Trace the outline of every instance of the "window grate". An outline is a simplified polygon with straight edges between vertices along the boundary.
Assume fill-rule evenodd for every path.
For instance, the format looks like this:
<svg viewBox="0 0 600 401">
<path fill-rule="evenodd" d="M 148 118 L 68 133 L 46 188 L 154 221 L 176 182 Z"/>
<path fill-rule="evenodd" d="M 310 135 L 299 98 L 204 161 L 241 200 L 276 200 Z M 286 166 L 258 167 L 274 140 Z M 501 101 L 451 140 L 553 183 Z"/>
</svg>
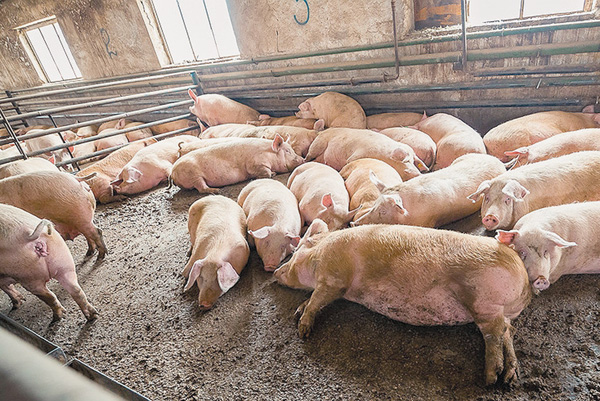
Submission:
<svg viewBox="0 0 600 401">
<path fill-rule="evenodd" d="M 501 2 L 492 2 L 485 0 L 469 0 L 468 10 L 468 21 L 475 24 L 494 21 L 517 20 L 528 18 L 585 12 L 591 11 L 592 2 L 588 0 L 505 0 Z"/>
</svg>

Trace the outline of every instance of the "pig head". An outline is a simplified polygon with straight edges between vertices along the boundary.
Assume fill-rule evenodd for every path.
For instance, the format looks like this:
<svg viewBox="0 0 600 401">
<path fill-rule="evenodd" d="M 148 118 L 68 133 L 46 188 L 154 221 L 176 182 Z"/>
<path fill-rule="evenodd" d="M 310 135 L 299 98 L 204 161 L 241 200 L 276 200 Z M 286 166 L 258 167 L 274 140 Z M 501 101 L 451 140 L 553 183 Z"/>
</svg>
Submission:
<svg viewBox="0 0 600 401">
<path fill-rule="evenodd" d="M 477 201 L 479 196 L 483 196 L 483 200 L 481 210 L 482 222 L 486 230 L 490 230 L 510 228 L 516 223 L 517 216 L 521 216 L 527 213 L 528 207 L 526 196 L 531 192 L 516 180 L 510 179 L 508 180 L 487 180 L 482 182 L 475 193 L 468 196 L 473 202 Z"/>
<path fill-rule="evenodd" d="M 225 293 L 236 284 L 240 277 L 238 273 L 230 263 L 225 261 L 211 261 L 206 258 L 194 261 L 189 272 L 188 280 L 184 288 L 184 292 L 188 290 L 197 282 L 199 290 L 198 300 L 200 309 L 210 309 L 215 303 L 219 297 Z"/>
<path fill-rule="evenodd" d="M 266 271 L 274 271 L 285 258 L 288 255 L 294 251 L 300 240 L 300 237 L 291 233 L 282 231 L 275 226 L 265 226 L 255 230 L 248 230 L 248 232 L 253 238 L 258 253 L 262 260 Z"/>
</svg>

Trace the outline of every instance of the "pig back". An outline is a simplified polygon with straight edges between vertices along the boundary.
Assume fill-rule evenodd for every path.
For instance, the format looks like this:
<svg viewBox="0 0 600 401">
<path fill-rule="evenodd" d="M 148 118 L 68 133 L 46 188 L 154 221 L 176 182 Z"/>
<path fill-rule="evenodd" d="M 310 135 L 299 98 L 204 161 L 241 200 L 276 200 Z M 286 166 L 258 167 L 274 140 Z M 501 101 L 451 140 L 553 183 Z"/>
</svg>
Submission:
<svg viewBox="0 0 600 401">
<path fill-rule="evenodd" d="M 367 116 L 366 120 L 368 129 L 384 130 L 384 129 L 396 127 L 404 127 L 411 126 L 422 120 L 423 116 L 422 114 L 410 112 L 401 112 L 397 113 L 384 113 Z"/>
<path fill-rule="evenodd" d="M 5 164 L 0 166 L 0 179 L 6 178 L 20 174 L 38 171 L 54 171 L 59 172 L 58 168 L 52 163 L 44 158 L 38 157 L 34 157 L 24 160 L 19 160 Z"/>
</svg>

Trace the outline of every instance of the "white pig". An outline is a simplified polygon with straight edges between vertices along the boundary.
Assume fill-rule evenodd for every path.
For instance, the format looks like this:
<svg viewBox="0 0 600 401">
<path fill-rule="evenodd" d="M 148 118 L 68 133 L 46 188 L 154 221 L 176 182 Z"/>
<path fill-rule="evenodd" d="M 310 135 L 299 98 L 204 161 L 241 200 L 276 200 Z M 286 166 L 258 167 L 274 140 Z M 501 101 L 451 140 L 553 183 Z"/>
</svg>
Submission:
<svg viewBox="0 0 600 401">
<path fill-rule="evenodd" d="M 299 204 L 299 209 L 306 226 L 317 218 L 324 220 L 330 230 L 341 229 L 351 221 L 357 210 L 349 211 L 349 196 L 342 177 L 335 169 L 321 163 L 309 162 L 295 169 L 288 179 L 287 186 L 295 196 Z"/>
<path fill-rule="evenodd" d="M 64 144 L 59 134 L 57 133 L 25 140 L 25 142 L 30 152 L 33 152 L 52 147 Z M 68 160 L 71 158 L 66 147 L 62 149 L 56 150 L 45 153 L 39 156 L 47 158 L 54 156 L 54 162 L 56 163 Z M 75 136 L 74 132 L 66 131 L 63 133 L 63 138 Z M 33 129 L 28 132 L 28 134 L 34 134 L 44 131 L 41 129 Z"/>
<path fill-rule="evenodd" d="M 58 168 L 52 163 L 44 158 L 38 157 L 33 157 L 23 160 L 19 160 L 2 165 L 0 165 L 0 179 L 6 178 L 20 174 L 38 171 L 52 171 L 59 172 Z"/>
<path fill-rule="evenodd" d="M 545 290 L 563 275 L 568 274 L 577 274 L 600 273 L 600 230 L 597 225 L 600 220 L 600 201 L 568 204 L 543 208 L 527 214 L 519 219 L 513 230 L 509 231 L 498 230 L 497 239 L 501 242 L 515 249 L 523 261 L 533 286 L 537 290 Z"/>
<path fill-rule="evenodd" d="M 71 296 L 79 306 L 85 317 L 90 321 L 97 318 L 98 312 L 88 301 L 84 292 L 78 283 L 74 262 L 68 247 L 49 221 L 40 219 L 33 215 L 16 207 L 0 204 L 0 225 L 1 229 L 0 242 L 0 288 L 8 294 L 15 308 L 21 305 L 25 298 L 13 285 L 18 283 L 46 303 L 53 310 L 53 320 L 61 319 L 66 311 L 53 292 L 48 289 L 46 283 L 52 279 L 56 279 Z"/>
<path fill-rule="evenodd" d="M 269 178 L 278 173 L 287 173 L 304 162 L 278 134 L 273 140 L 254 138 L 247 138 L 211 146 L 193 151 L 181 157 L 173 166 L 171 177 L 173 183 L 181 188 L 190 189 L 195 188 L 201 193 L 217 193 L 218 189 L 212 187 L 221 187 L 241 182 L 253 178 Z"/>
<path fill-rule="evenodd" d="M 486 149 L 482 137 L 471 127 L 456 117 L 443 113 L 437 113 L 418 122 L 414 127 L 430 136 L 436 144 L 437 149 L 436 160 L 432 170 L 437 170 L 448 166 L 459 157 L 465 154 L 472 153 L 479 153 L 486 154 Z"/>
<path fill-rule="evenodd" d="M 402 179 L 396 170 L 386 163 L 376 159 L 367 158 L 356 160 L 348 164 L 340 171 L 340 175 L 344 178 L 346 188 L 350 196 L 350 209 L 355 209 L 360 208 L 353 218 L 354 222 L 359 219 L 370 210 L 381 194 L 378 188 L 370 179 L 370 172 L 374 173 L 380 181 L 384 183 L 386 187 L 392 187 L 402 183 Z"/>
<path fill-rule="evenodd" d="M 311 118 L 299 118 L 295 116 L 274 117 L 264 114 L 259 115 L 259 120 L 255 121 L 248 121 L 248 123 L 257 126 L 290 126 L 299 127 L 312 130 L 322 130 L 324 127 L 324 121 Z M 321 121 L 320 124 L 316 122 Z"/>
<path fill-rule="evenodd" d="M 314 160 L 328 165 L 339 171 L 348 163 L 361 158 L 374 158 L 386 162 L 397 170 L 404 181 L 421 175 L 420 171 L 428 171 L 424 163 L 415 155 L 414 150 L 407 145 L 397 142 L 387 136 L 373 131 L 343 128 L 330 128 L 320 133 L 310 146 L 306 161 Z"/>
<path fill-rule="evenodd" d="M 488 131 L 483 138 L 488 153 L 499 158 L 504 162 L 510 159 L 504 152 L 531 145 L 535 143 L 548 138 L 557 134 L 587 128 L 598 128 L 600 125 L 600 114 L 586 113 L 575 113 L 559 111 L 549 111 L 547 112 L 541 112 L 528 115 L 508 121 L 497 126 Z"/>
<path fill-rule="evenodd" d="M 436 152 L 437 148 L 436 144 L 430 136 L 421 131 L 407 127 L 398 127 L 394 128 L 389 128 L 379 131 L 380 133 L 389 137 L 396 141 L 403 143 L 409 146 L 414 150 L 417 157 L 423 161 L 427 167 L 432 168 L 436 159 Z"/>
<path fill-rule="evenodd" d="M 366 120 L 368 129 L 383 130 L 388 128 L 412 126 L 422 120 L 424 117 L 421 113 L 407 112 L 401 112 L 397 113 L 384 113 L 367 116 Z"/>
<path fill-rule="evenodd" d="M 251 236 L 250 243 L 255 246 L 266 271 L 273 271 L 288 254 L 292 253 L 300 240 L 300 233 L 302 222 L 295 196 L 284 184 L 272 179 L 260 179 L 251 182 L 243 188 L 238 197 L 237 202 L 243 209 L 247 217 L 249 233 Z"/>
<path fill-rule="evenodd" d="M 520 218 L 530 212 L 545 207 L 581 201 L 600 200 L 600 151 L 584 151 L 570 154 L 520 167 L 507 172 L 493 179 L 482 182 L 476 192 L 468 197 L 475 202 L 482 194 L 483 200 L 481 208 L 482 223 L 487 230 L 504 229 L 511 229 Z"/>
<path fill-rule="evenodd" d="M 330 303 L 340 298 L 361 304 L 392 319 L 414 325 L 455 325 L 475 322 L 484 337 L 485 345 L 485 382 L 489 385 L 494 384 L 503 373 L 502 381 L 508 383 L 516 380 L 518 363 L 513 346 L 514 329 L 510 324 L 530 302 L 531 294 L 527 274 L 519 257 L 507 247 L 490 238 L 434 229 L 396 225 L 369 225 L 327 233 L 327 225 L 315 219 L 290 260 L 275 271 L 274 276 L 280 283 L 297 289 L 314 290 L 310 298 L 301 304 L 296 311 L 299 337 L 308 337 L 312 329 L 316 314 Z"/>
<path fill-rule="evenodd" d="M 511 157 L 516 155 L 517 161 L 514 167 L 518 167 L 530 163 L 546 160 L 567 154 L 581 151 L 590 150 L 600 151 L 600 128 L 588 128 L 569 132 L 561 133 L 528 146 L 519 148 L 515 150 L 504 152 L 505 155 Z"/>
<path fill-rule="evenodd" d="M 346 95 L 335 92 L 325 92 L 315 97 L 307 99 L 298 106 L 299 110 L 296 114 L 296 117 L 302 118 L 323 119 L 325 127 L 342 127 L 362 129 L 366 129 L 366 115 L 361 105 L 354 99 Z"/>
<path fill-rule="evenodd" d="M 370 177 L 382 193 L 370 209 L 353 223 L 357 225 L 368 224 L 397 224 L 414 225 L 426 227 L 439 227 L 477 212 L 481 203 L 474 204 L 466 198 L 482 182 L 498 176 L 506 171 L 504 165 L 495 157 L 484 154 L 467 154 L 458 158 L 448 167 L 387 188 L 374 174 Z"/>
<path fill-rule="evenodd" d="M 171 173 L 172 168 L 179 155 L 179 144 L 183 142 L 185 143 L 198 141 L 198 138 L 190 135 L 181 135 L 174 137 L 168 138 L 146 147 L 137 152 L 134 156 L 121 170 L 114 181 L 111 182 L 115 192 L 121 194 L 133 194 L 142 192 L 151 189 L 167 179 Z"/>
<path fill-rule="evenodd" d="M 248 121 L 253 121 L 258 120 L 260 113 L 250 107 L 219 94 L 205 94 L 198 96 L 191 89 L 187 91 L 189 95 L 194 101 L 194 105 L 190 107 L 190 112 L 198 117 L 201 121 L 205 122 L 210 126 L 228 123 L 237 123 L 244 124 Z"/>
<path fill-rule="evenodd" d="M 189 259 L 182 273 L 187 279 L 184 291 L 188 290 L 196 283 L 199 289 L 198 299 L 199 307 L 204 310 L 209 309 L 214 305 L 218 298 L 235 285 L 239 279 L 241 272 L 247 263 L 250 251 L 246 238 L 247 227 L 245 214 L 241 207 L 233 200 L 219 195 L 203 197 L 192 204 L 189 210 L 188 219 L 188 229 L 191 241 L 191 247 L 189 253 Z"/>
</svg>

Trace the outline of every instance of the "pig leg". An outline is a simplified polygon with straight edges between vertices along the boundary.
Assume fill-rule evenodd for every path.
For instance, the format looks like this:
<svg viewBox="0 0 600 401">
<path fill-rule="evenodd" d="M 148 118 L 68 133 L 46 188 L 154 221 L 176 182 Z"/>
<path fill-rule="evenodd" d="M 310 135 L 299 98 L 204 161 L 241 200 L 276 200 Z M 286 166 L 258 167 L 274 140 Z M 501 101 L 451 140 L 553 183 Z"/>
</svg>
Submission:
<svg viewBox="0 0 600 401">
<path fill-rule="evenodd" d="M 214 194 L 219 192 L 219 188 L 212 188 L 207 185 L 206 180 L 202 177 L 201 177 L 195 182 L 194 187 L 201 193 L 209 193 Z"/>
<path fill-rule="evenodd" d="M 256 166 L 252 166 L 254 167 L 248 169 L 248 173 L 252 176 L 258 178 L 271 178 L 277 174 L 271 170 L 267 165 L 258 165 Z"/>
<path fill-rule="evenodd" d="M 305 159 L 307 162 L 312 160 L 323 154 L 327 148 L 328 142 L 323 140 L 315 140 L 311 145 Z"/>
<path fill-rule="evenodd" d="M 318 283 L 309 300 L 300 305 L 299 309 L 304 306 L 301 316 L 298 323 L 298 330 L 300 338 L 307 338 L 310 334 L 316 314 L 324 307 L 334 301 L 342 297 L 345 292 L 345 288 L 333 287 L 323 283 Z"/>
<path fill-rule="evenodd" d="M 0 287 L 10 298 L 13 305 L 13 309 L 16 309 L 24 302 L 25 298 L 13 285 L 17 282 L 10 277 L 2 277 L 0 280 Z"/>
<path fill-rule="evenodd" d="M 75 271 L 67 271 L 55 277 L 55 278 L 61 285 L 71 296 L 79 306 L 87 320 L 90 321 L 95 320 L 98 316 L 97 310 L 89 303 L 85 294 L 79 285 Z"/>
<path fill-rule="evenodd" d="M 294 317 L 296 321 L 297 323 L 301 317 L 302 316 L 307 305 L 310 299 L 306 299 L 297 309 L 295 312 Z"/>
<path fill-rule="evenodd" d="M 96 260 L 97 262 L 103 260 L 107 252 L 107 249 L 102 236 L 102 230 L 97 227 L 91 221 L 91 227 L 88 226 L 80 230 L 85 237 L 88 243 L 88 250 L 85 257 L 91 256 L 96 248 L 98 249 L 98 255 Z"/>
<path fill-rule="evenodd" d="M 475 321 L 483 335 L 485 343 L 485 379 L 486 385 L 491 385 L 497 382 L 498 378 L 502 373 L 504 369 L 504 358 L 503 351 L 505 344 L 505 336 L 507 328 L 504 316 L 499 315 L 489 320 L 480 321 Z M 510 379 L 515 378 L 513 375 Z"/>
<path fill-rule="evenodd" d="M 33 283 L 21 283 L 25 289 L 35 295 L 48 305 L 52 309 L 53 313 L 53 321 L 61 320 L 66 311 L 57 298 L 55 294 L 48 289 L 45 282 L 37 281 Z"/>
<path fill-rule="evenodd" d="M 510 383 L 515 382 L 519 374 L 517 358 L 514 350 L 513 341 L 515 330 L 511 324 L 509 319 L 504 319 L 507 326 L 507 329 L 504 334 L 503 338 L 504 360 L 504 383 Z"/>
</svg>

